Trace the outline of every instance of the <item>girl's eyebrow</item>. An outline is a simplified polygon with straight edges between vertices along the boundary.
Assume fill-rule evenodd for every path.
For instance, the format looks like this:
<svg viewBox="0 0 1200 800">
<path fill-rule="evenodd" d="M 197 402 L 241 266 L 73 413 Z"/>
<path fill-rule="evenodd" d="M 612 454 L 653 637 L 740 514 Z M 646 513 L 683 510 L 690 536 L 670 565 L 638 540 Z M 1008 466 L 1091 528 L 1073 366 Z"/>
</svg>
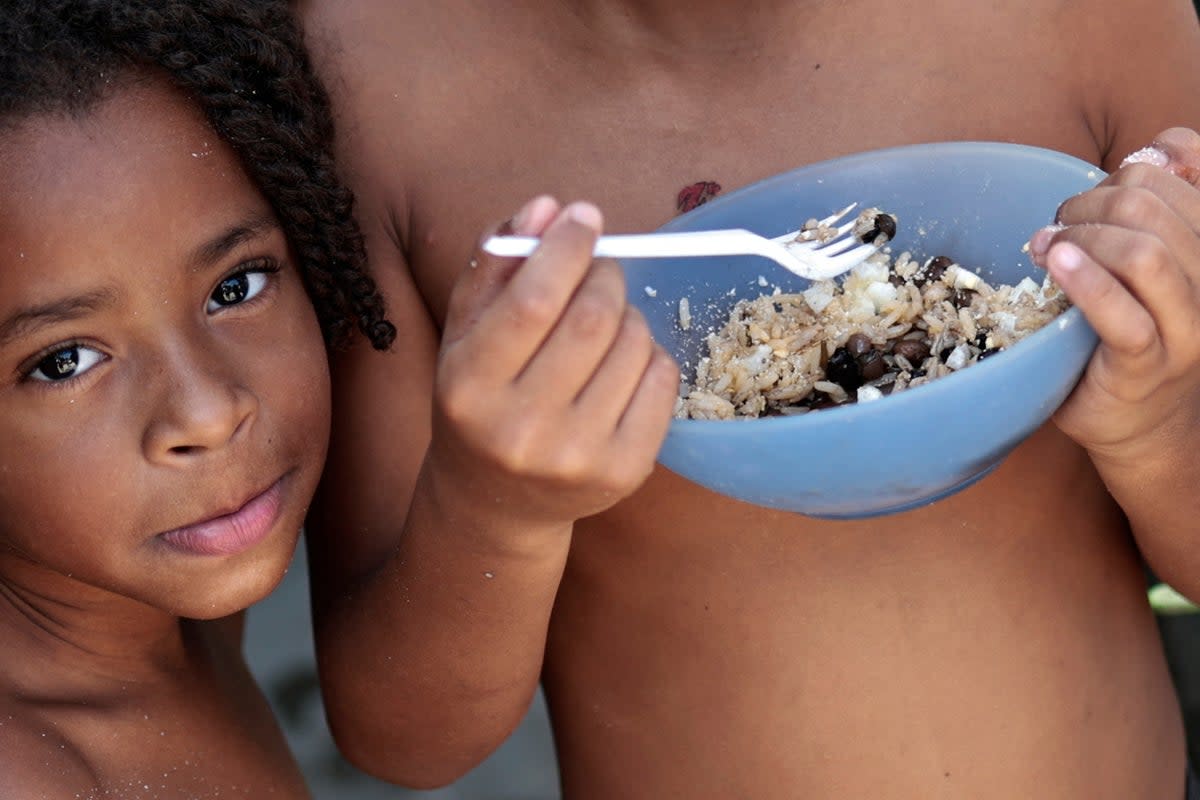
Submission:
<svg viewBox="0 0 1200 800">
<path fill-rule="evenodd" d="M 258 213 L 248 217 L 212 239 L 196 248 L 190 257 L 190 263 L 196 268 L 207 267 L 220 260 L 239 245 L 280 227 L 275 218 L 270 213 Z"/>
<path fill-rule="evenodd" d="M 28 336 L 45 327 L 78 319 L 91 313 L 115 306 L 117 302 L 117 291 L 106 288 L 56 300 L 43 304 L 19 309 L 0 322 L 0 346 L 5 346 L 17 339 Z M 196 269 L 208 266 L 218 261 L 239 245 L 279 228 L 279 224 L 270 213 L 261 213 L 250 216 L 195 249 L 191 255 L 190 262 Z"/>
<path fill-rule="evenodd" d="M 4 346 L 19 338 L 30 335 L 40 329 L 51 325 L 80 318 L 90 313 L 116 305 L 117 293 L 111 289 L 100 289 L 84 294 L 65 298 L 40 305 L 19 309 L 0 323 L 0 346 Z"/>
</svg>

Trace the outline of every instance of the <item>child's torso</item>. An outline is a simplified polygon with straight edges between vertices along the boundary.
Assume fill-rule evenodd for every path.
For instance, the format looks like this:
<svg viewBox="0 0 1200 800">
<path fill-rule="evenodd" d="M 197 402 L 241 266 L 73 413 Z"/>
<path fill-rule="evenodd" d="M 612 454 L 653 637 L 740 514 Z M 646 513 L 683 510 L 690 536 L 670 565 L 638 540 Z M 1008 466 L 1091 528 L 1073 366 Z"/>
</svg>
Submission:
<svg viewBox="0 0 1200 800">
<path fill-rule="evenodd" d="M 1124 520 L 1078 448 L 1048 425 L 977 486 L 924 510 L 861 522 L 825 522 L 733 503 L 660 469 L 633 499 L 576 526 L 572 554 L 554 612 L 545 677 L 566 791 L 570 797 L 1167 797 L 1183 779 L 1183 747 L 1175 700 L 1144 594 L 1144 576 Z M 381 49 L 370 81 L 375 127 L 395 134 L 390 146 L 404 184 L 363 202 L 368 214 L 393 214 L 419 290 L 434 317 L 441 320 L 451 286 L 480 233 L 538 192 L 597 202 L 614 232 L 650 230 L 675 215 L 680 191 L 703 181 L 731 190 L 784 169 L 858 150 L 934 140 L 1006 140 L 1047 147 L 1098 161 L 1103 131 L 1063 61 L 1070 44 L 1033 32 L 1047 19 L 960 21 L 949 7 L 935 27 L 912 25 L 894 4 L 862 3 L 856 23 L 815 37 L 799 34 L 790 60 L 745 49 L 648 69 L 595 51 L 590 69 L 567 65 L 565 52 L 580 45 L 565 34 L 472 39 L 475 22 L 465 3 L 454 12 L 425 9 L 372 32 Z M 998 52 L 987 25 L 1013 25 L 1012 51 Z M 426 48 L 409 26 L 438 42 Z"/>
</svg>

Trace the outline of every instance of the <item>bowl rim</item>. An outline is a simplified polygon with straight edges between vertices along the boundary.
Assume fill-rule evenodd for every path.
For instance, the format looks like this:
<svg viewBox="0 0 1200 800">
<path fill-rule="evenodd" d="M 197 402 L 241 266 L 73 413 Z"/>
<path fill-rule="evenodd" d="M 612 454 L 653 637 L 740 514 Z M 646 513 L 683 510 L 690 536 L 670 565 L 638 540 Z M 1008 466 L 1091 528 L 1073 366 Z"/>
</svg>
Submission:
<svg viewBox="0 0 1200 800">
<path fill-rule="evenodd" d="M 658 231 L 675 230 L 686 226 L 688 222 L 714 213 L 745 194 L 764 190 L 777 183 L 788 182 L 805 173 L 817 173 L 842 169 L 848 166 L 901 156 L 907 153 L 926 154 L 946 154 L 958 157 L 965 155 L 986 155 L 994 151 L 1005 157 L 1019 155 L 1081 170 L 1083 175 L 1098 182 L 1108 175 L 1100 166 L 1070 154 L 1044 147 L 1019 143 L 983 139 L 932 141 L 892 146 L 846 154 L 784 170 L 738 187 L 727 194 L 720 195 L 689 211 L 672 218 L 659 227 Z"/>
</svg>

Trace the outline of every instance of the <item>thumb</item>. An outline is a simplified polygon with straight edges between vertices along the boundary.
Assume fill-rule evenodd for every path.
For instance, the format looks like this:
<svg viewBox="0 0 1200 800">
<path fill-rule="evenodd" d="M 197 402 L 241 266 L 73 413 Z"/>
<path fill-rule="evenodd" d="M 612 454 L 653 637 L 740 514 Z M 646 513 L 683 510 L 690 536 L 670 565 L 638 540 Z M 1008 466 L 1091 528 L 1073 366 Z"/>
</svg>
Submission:
<svg viewBox="0 0 1200 800">
<path fill-rule="evenodd" d="M 1200 133 L 1182 127 L 1169 129 L 1156 136 L 1152 144 L 1127 156 L 1121 166 L 1134 163 L 1146 163 L 1166 169 L 1194 186 L 1200 189 Z"/>
<path fill-rule="evenodd" d="M 483 312 L 493 301 L 517 270 L 523 259 L 495 256 L 483 250 L 482 244 L 490 235 L 510 235 L 539 236 L 560 211 L 560 205 L 554 198 L 542 195 L 534 198 L 525 204 L 514 217 L 484 234 L 477 244 L 471 258 L 456 282 L 449 298 L 443 332 L 443 343 L 450 343 L 460 338 L 470 330 Z"/>
</svg>

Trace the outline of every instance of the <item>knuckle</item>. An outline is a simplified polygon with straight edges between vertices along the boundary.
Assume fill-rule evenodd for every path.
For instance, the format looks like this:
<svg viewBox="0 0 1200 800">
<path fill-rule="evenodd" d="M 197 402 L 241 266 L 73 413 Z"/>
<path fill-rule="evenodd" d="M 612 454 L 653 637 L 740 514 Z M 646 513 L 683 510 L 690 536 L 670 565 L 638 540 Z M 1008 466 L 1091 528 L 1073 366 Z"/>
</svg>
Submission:
<svg viewBox="0 0 1200 800">
<path fill-rule="evenodd" d="M 1155 236 L 1141 235 L 1133 238 L 1126 247 L 1124 261 L 1142 281 L 1152 284 L 1168 279 L 1171 268 L 1170 254 L 1165 244 Z"/>
<path fill-rule="evenodd" d="M 633 457 L 618 460 L 610 466 L 605 476 L 604 483 L 606 491 L 612 494 L 624 496 L 632 492 L 648 478 L 653 470 L 655 461 L 652 455 L 640 453 Z"/>
<path fill-rule="evenodd" d="M 573 333 L 583 336 L 591 337 L 611 329 L 621 312 L 622 299 L 597 287 L 586 287 L 571 303 L 568 319 Z"/>
<path fill-rule="evenodd" d="M 557 464 L 558 474 L 564 479 L 574 484 L 595 483 L 594 471 L 595 468 L 590 453 L 583 452 L 581 448 L 571 447 L 562 452 Z"/>
<path fill-rule="evenodd" d="M 470 375 L 464 375 L 448 368 L 449 372 L 443 372 L 438 378 L 435 396 L 438 407 L 442 415 L 447 419 L 460 424 L 472 418 L 477 406 L 477 399 L 481 394 L 480 388 Z"/>
<path fill-rule="evenodd" d="M 494 458 L 511 472 L 527 472 L 534 468 L 538 454 L 542 449 L 538 430 L 529 416 L 507 420 L 507 424 L 496 432 L 494 440 Z"/>
<path fill-rule="evenodd" d="M 1127 321 L 1123 344 L 1121 349 L 1131 356 L 1136 357 L 1146 356 L 1154 350 L 1158 341 L 1158 331 L 1151 318 L 1147 315 L 1140 315 Z"/>
<path fill-rule="evenodd" d="M 1161 201 L 1153 192 L 1139 186 L 1128 186 L 1109 194 L 1105 203 L 1105 217 L 1130 226 L 1139 227 L 1161 210 Z"/>
<path fill-rule="evenodd" d="M 561 309 L 560 305 L 555 299 L 549 287 L 537 285 L 525 287 L 513 297 L 512 304 L 513 322 L 519 325 L 533 327 L 548 327 L 556 320 Z"/>
</svg>

